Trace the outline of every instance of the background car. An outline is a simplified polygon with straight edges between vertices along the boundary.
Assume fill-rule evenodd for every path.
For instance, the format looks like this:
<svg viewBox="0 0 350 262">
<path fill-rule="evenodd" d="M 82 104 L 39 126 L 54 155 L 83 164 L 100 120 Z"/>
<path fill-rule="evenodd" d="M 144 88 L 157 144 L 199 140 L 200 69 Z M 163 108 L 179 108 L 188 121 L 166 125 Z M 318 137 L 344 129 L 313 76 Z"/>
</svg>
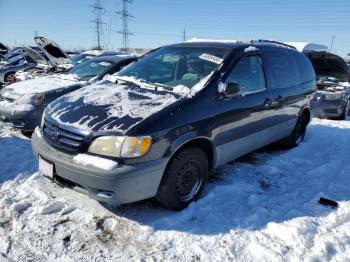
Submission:
<svg viewBox="0 0 350 262">
<path fill-rule="evenodd" d="M 322 118 L 330 118 L 343 120 L 349 115 L 350 109 L 350 73 L 346 63 L 340 56 L 324 51 L 310 51 L 305 53 L 310 60 L 316 73 L 317 83 L 317 91 L 315 95 L 315 115 Z"/>
<path fill-rule="evenodd" d="M 59 97 L 89 84 L 95 81 L 101 80 L 105 75 L 114 73 L 120 70 L 124 66 L 134 61 L 137 58 L 120 58 L 116 56 L 101 57 L 90 60 L 75 66 L 65 73 L 40 77 L 15 83 L 4 88 L 0 93 L 0 120 L 12 123 L 13 127 L 20 129 L 25 135 L 29 136 L 35 127 L 39 125 L 43 111 L 48 104 Z"/>
</svg>

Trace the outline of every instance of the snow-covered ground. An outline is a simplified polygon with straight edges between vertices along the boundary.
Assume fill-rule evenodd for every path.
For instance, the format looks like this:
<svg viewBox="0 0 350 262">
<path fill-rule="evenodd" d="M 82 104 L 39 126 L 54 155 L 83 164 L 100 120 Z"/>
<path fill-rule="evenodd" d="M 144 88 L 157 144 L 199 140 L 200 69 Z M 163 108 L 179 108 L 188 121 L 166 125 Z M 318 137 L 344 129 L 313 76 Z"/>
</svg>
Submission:
<svg viewBox="0 0 350 262">
<path fill-rule="evenodd" d="M 223 167 L 214 173 L 202 198 L 181 212 L 166 211 L 150 200 L 121 207 L 106 208 L 78 193 L 59 187 L 36 173 L 37 163 L 31 152 L 30 141 L 4 125 L 0 125 L 0 261 L 151 261 L 156 260 L 203 261 L 350 261 L 350 121 L 335 121 L 314 119 L 309 127 L 304 143 L 297 148 L 288 151 L 266 148 Z M 320 205 L 318 201 L 321 196 L 338 201 L 340 206 L 334 209 Z"/>
</svg>

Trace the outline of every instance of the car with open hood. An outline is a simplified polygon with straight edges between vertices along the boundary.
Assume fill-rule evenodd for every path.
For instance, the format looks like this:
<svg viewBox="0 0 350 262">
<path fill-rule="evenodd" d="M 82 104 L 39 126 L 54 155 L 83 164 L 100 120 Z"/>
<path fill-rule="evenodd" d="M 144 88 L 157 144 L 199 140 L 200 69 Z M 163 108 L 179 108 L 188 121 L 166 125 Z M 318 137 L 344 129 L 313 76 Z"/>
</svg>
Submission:
<svg viewBox="0 0 350 262">
<path fill-rule="evenodd" d="M 303 141 L 307 125 L 312 115 L 310 104 L 316 86 L 314 70 L 308 58 L 289 45 L 262 40 L 247 42 L 189 42 L 162 47 L 149 53 L 103 81 L 63 96 L 47 106 L 40 126 L 32 135 L 32 148 L 39 160 L 39 172 L 54 181 L 88 195 L 100 201 L 122 204 L 154 197 L 166 208 L 177 210 L 185 207 L 200 196 L 204 189 L 211 170 L 270 143 L 279 141 L 289 147 L 296 146 Z"/>
<path fill-rule="evenodd" d="M 310 60 L 316 73 L 317 81 L 317 91 L 315 97 L 315 112 L 316 116 L 323 118 L 339 119 L 342 120 L 348 116 L 350 111 L 350 72 L 345 61 L 337 55 L 324 51 L 309 51 L 304 53 Z"/>
<path fill-rule="evenodd" d="M 39 77 L 32 79 L 23 81 L 9 85 L 3 88 L 0 93 L 0 120 L 12 123 L 13 127 L 20 129 L 25 134 L 30 134 L 40 123 L 42 113 L 47 104 L 59 97 L 80 88 L 93 82 L 101 80 L 105 75 L 115 73 L 122 67 L 135 60 L 135 58 L 124 59 L 113 56 L 111 57 L 101 57 L 90 60 L 75 66 L 66 72 L 61 74 Z"/>
</svg>

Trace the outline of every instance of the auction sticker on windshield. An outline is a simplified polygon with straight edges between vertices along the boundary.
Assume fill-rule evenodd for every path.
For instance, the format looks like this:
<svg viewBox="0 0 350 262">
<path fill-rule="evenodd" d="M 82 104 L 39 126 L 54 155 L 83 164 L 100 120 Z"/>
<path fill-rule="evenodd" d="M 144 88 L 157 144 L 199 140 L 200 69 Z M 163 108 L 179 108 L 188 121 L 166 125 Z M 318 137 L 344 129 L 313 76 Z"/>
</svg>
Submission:
<svg viewBox="0 0 350 262">
<path fill-rule="evenodd" d="M 222 58 L 212 55 L 208 54 L 203 53 L 205 54 L 200 55 L 199 58 L 204 60 L 212 62 L 217 64 L 221 64 L 223 60 Z"/>
<path fill-rule="evenodd" d="M 53 180 L 53 172 L 54 168 L 53 164 L 45 160 L 40 156 L 39 157 L 39 172 L 43 175 Z"/>
</svg>

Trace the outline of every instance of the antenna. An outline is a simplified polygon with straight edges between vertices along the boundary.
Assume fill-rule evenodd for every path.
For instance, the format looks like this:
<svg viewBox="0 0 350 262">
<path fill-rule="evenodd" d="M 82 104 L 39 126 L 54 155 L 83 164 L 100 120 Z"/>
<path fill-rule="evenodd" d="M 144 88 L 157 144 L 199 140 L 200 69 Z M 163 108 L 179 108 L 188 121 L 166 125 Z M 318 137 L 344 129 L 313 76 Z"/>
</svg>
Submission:
<svg viewBox="0 0 350 262">
<path fill-rule="evenodd" d="M 38 37 L 38 31 L 36 29 L 34 32 L 35 37 Z"/>
<path fill-rule="evenodd" d="M 120 15 L 122 21 L 123 27 L 124 28 L 120 31 L 117 32 L 122 35 L 123 39 L 122 40 L 122 48 L 126 49 L 128 48 L 130 43 L 129 40 L 129 35 L 133 35 L 134 34 L 130 32 L 128 28 L 128 23 L 130 18 L 133 17 L 128 11 L 128 4 L 130 4 L 134 1 L 132 0 L 121 0 L 122 4 L 122 10 L 115 13 L 119 15 Z"/>
<path fill-rule="evenodd" d="M 97 45 L 98 49 L 102 50 L 102 46 L 103 30 L 102 25 L 105 24 L 102 20 L 102 16 L 105 12 L 105 10 L 101 5 L 101 0 L 96 0 L 95 4 L 91 6 L 93 10 L 93 13 L 95 13 L 95 19 L 90 21 L 91 22 L 95 24 L 95 28 L 96 32 L 94 33 L 96 34 L 95 36 L 97 40 Z"/>
<path fill-rule="evenodd" d="M 331 53 L 332 51 L 335 38 L 335 36 L 332 36 L 331 44 L 330 51 Z"/>
<path fill-rule="evenodd" d="M 186 29 L 184 29 L 183 32 L 183 42 L 186 42 Z"/>
</svg>

